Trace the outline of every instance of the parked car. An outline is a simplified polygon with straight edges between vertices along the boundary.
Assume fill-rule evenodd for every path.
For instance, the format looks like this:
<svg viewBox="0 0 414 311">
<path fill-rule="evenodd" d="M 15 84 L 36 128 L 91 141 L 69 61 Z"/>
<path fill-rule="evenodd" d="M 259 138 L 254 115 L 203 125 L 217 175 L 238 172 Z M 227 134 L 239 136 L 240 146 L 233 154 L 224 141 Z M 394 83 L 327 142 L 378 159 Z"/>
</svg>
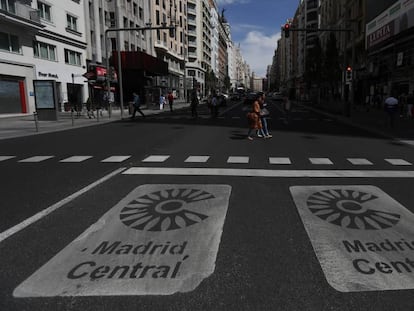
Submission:
<svg viewBox="0 0 414 311">
<path fill-rule="evenodd" d="M 271 97 L 272 99 L 278 101 L 282 101 L 283 97 L 282 93 L 278 92 L 274 92 Z"/>
</svg>

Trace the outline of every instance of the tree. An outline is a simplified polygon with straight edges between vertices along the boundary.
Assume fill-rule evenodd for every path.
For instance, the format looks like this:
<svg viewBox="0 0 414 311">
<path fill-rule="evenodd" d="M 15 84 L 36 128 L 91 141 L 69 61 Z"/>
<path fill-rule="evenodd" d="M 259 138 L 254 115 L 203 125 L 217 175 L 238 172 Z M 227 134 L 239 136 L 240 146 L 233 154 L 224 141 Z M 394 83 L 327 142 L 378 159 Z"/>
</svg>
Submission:
<svg viewBox="0 0 414 311">
<path fill-rule="evenodd" d="M 216 89 L 218 79 L 216 77 L 213 71 L 211 69 L 207 71 L 205 75 L 205 79 L 206 91 L 212 92 L 212 91 Z"/>
<path fill-rule="evenodd" d="M 306 61 L 304 77 L 306 83 L 308 88 L 312 87 L 312 85 L 320 85 L 322 76 L 322 50 L 319 39 L 318 37 L 315 37 L 313 46 L 308 51 L 306 55 Z"/>
<path fill-rule="evenodd" d="M 224 86 L 224 89 L 227 93 L 228 91 L 231 87 L 231 83 L 230 78 L 227 74 L 227 77 L 226 75 L 223 82 Z"/>
</svg>

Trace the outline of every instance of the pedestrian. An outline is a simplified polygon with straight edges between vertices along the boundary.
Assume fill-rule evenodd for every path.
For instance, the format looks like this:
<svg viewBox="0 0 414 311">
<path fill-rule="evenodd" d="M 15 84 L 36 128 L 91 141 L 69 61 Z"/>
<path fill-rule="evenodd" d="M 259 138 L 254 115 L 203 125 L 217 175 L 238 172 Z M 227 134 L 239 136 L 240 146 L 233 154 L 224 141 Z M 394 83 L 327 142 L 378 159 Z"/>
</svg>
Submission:
<svg viewBox="0 0 414 311">
<path fill-rule="evenodd" d="M 174 97 L 172 92 L 170 91 L 168 94 L 168 101 L 170 109 L 170 112 L 173 112 L 173 107 Z"/>
<path fill-rule="evenodd" d="M 412 119 L 414 111 L 413 112 L 414 106 L 414 89 L 411 94 L 410 92 L 409 95 L 408 94 L 406 102 L 407 104 L 407 118 Z"/>
<path fill-rule="evenodd" d="M 199 103 L 198 94 L 197 95 L 197 90 L 194 89 L 192 92 L 191 97 L 191 113 L 193 118 L 197 118 L 198 116 L 197 108 Z"/>
<path fill-rule="evenodd" d="M 384 102 L 384 108 L 387 115 L 387 124 L 392 128 L 394 128 L 395 122 L 395 117 L 398 113 L 398 99 L 395 97 L 391 95 L 387 97 Z"/>
<path fill-rule="evenodd" d="M 164 109 L 164 106 L 166 102 L 165 96 L 162 94 L 161 93 L 159 100 L 159 109 L 162 110 Z"/>
<path fill-rule="evenodd" d="M 406 106 L 406 101 L 407 97 L 405 93 L 403 93 L 399 96 L 398 101 L 399 103 L 400 117 L 403 117 L 405 112 Z"/>
<path fill-rule="evenodd" d="M 218 114 L 218 110 L 219 102 L 218 97 L 216 93 L 213 93 L 211 100 L 211 117 L 213 118 L 217 118 Z"/>
<path fill-rule="evenodd" d="M 267 104 L 265 102 L 265 95 L 262 91 L 258 94 L 261 95 L 259 99 L 259 102 L 261 111 L 260 116 L 260 120 L 262 124 L 262 129 L 264 136 L 264 138 L 272 138 L 272 136 L 269 131 L 266 118 L 269 116 L 269 112 L 267 108 L 266 109 Z M 263 137 L 260 133 L 258 129 L 257 136 L 259 137 Z"/>
<path fill-rule="evenodd" d="M 139 95 L 135 92 L 133 92 L 133 105 L 134 109 L 132 114 L 131 119 L 134 119 L 137 111 L 145 118 L 145 116 L 141 109 L 140 108 L 140 99 Z"/>
<path fill-rule="evenodd" d="M 284 123 L 287 124 L 288 124 L 290 120 L 290 116 L 291 104 L 288 96 L 286 92 L 284 92 L 282 101 L 284 113 L 285 113 L 285 118 Z"/>
<path fill-rule="evenodd" d="M 87 115 L 89 119 L 94 118 L 95 118 L 94 111 L 93 103 L 91 98 L 89 96 L 86 102 Z"/>
<path fill-rule="evenodd" d="M 253 140 L 253 138 L 251 135 L 254 130 L 258 130 L 259 134 L 263 136 L 260 137 L 264 137 L 264 134 L 262 128 L 262 124 L 260 118 L 260 113 L 261 109 L 260 108 L 260 104 L 259 99 L 260 101 L 260 95 L 257 95 L 252 105 L 251 110 L 247 115 L 248 121 L 249 131 L 248 129 L 247 139 L 249 140 Z"/>
</svg>

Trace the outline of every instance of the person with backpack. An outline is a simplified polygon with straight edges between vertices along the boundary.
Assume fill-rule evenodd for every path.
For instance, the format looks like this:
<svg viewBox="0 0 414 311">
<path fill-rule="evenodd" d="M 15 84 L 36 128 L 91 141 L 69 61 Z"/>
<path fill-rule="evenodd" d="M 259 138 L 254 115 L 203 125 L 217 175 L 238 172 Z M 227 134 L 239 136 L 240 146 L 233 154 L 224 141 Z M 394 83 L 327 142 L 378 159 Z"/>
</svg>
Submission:
<svg viewBox="0 0 414 311">
<path fill-rule="evenodd" d="M 197 109 L 199 102 L 197 91 L 198 90 L 194 89 L 191 94 L 191 113 L 193 118 L 195 119 L 199 116 L 198 115 Z"/>
</svg>

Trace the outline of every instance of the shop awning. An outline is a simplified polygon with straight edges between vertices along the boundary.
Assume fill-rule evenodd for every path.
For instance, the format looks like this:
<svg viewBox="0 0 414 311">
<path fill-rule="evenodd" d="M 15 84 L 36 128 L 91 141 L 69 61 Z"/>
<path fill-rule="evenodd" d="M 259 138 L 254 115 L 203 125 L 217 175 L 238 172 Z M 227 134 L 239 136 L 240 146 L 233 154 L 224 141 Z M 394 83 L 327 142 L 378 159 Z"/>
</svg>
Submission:
<svg viewBox="0 0 414 311">
<path fill-rule="evenodd" d="M 145 71 L 146 75 L 155 76 L 161 76 L 168 75 L 168 63 L 161 60 L 157 58 L 140 51 L 121 51 L 121 57 L 122 71 L 126 70 L 130 70 Z M 113 51 L 112 57 L 114 66 L 118 71 L 118 62 L 117 51 Z"/>
</svg>

